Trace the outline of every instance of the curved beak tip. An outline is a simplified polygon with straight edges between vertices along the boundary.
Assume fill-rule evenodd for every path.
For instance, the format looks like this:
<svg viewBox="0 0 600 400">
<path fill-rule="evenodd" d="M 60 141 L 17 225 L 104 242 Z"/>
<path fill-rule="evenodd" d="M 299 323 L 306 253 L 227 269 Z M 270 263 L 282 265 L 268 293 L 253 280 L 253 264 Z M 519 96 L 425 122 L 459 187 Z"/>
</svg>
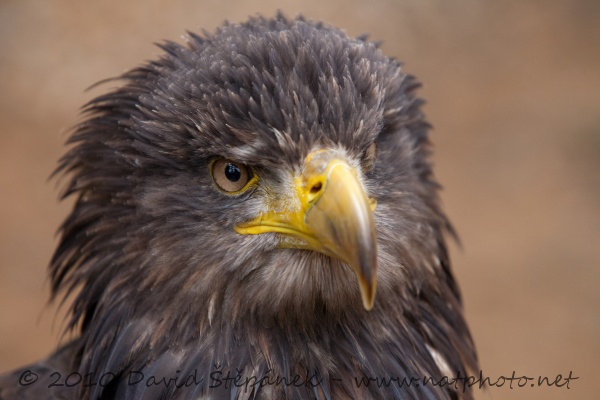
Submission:
<svg viewBox="0 0 600 400">
<path fill-rule="evenodd" d="M 360 269 L 355 270 L 362 300 L 364 308 L 368 311 L 373 308 L 376 294 L 376 280 L 375 276 L 376 272 L 376 263 L 371 264 L 371 268 L 366 269 L 370 273 L 366 274 L 362 273 L 365 269 Z"/>
<path fill-rule="evenodd" d="M 367 292 L 361 291 L 363 304 L 365 310 L 369 311 L 373 308 L 374 304 L 375 296 L 375 289 L 373 288 Z"/>
</svg>

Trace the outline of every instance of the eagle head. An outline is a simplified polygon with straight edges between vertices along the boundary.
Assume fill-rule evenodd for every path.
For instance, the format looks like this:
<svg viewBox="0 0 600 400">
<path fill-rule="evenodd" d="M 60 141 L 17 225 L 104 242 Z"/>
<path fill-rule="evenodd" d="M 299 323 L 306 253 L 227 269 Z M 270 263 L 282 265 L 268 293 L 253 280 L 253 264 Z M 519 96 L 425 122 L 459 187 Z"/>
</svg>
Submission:
<svg viewBox="0 0 600 400">
<path fill-rule="evenodd" d="M 321 23 L 278 16 L 272 19 L 257 17 L 240 24 L 225 24 L 213 34 L 189 34 L 186 45 L 163 42 L 164 55 L 121 76 L 122 85 L 89 102 L 69 141 L 71 147 L 58 167 L 68 178 L 64 195 L 76 198 L 74 208 L 62 226 L 60 242 L 50 266 L 54 294 L 79 290 L 71 309 L 70 327 L 79 329 L 71 364 L 79 371 L 110 371 L 115 377 L 108 385 L 81 389 L 88 398 L 140 398 L 147 387 L 123 384 L 128 370 L 144 371 L 148 377 L 194 374 L 198 381 L 184 395 L 179 388 L 154 388 L 170 398 L 306 398 L 450 398 L 450 391 L 442 387 L 360 388 L 355 379 L 361 376 L 438 376 L 477 368 L 474 348 L 463 317 L 459 292 L 451 274 L 444 235 L 452 230 L 440 207 L 429 158 L 428 126 L 414 92 L 418 84 L 395 59 L 384 56 L 376 44 Z M 214 388 L 210 384 L 215 370 L 243 371 L 245 377 L 298 375 L 323 377 L 318 388 L 278 385 Z"/>
</svg>

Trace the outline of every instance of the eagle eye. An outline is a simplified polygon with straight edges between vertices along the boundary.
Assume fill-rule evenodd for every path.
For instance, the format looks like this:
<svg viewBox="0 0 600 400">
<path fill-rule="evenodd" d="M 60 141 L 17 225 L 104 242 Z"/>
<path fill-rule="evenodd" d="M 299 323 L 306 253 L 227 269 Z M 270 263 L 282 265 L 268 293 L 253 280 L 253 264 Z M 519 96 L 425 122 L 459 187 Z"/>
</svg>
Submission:
<svg viewBox="0 0 600 400">
<path fill-rule="evenodd" d="M 254 177 L 251 169 L 244 164 L 224 158 L 220 158 L 211 163 L 211 174 L 217 187 L 228 194 L 236 194 L 240 193 L 246 189 L 254 179 Z"/>
</svg>

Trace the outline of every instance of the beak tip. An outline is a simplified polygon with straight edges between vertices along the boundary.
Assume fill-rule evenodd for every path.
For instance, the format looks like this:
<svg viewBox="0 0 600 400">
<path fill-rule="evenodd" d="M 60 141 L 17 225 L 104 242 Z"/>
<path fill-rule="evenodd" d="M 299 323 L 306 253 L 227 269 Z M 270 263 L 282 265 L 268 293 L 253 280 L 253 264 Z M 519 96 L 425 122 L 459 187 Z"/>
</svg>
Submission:
<svg viewBox="0 0 600 400">
<path fill-rule="evenodd" d="M 366 311 L 370 311 L 373 308 L 375 299 L 376 286 L 374 282 L 371 284 L 366 284 L 366 281 L 365 284 L 361 285 L 361 294 L 363 305 Z"/>
</svg>

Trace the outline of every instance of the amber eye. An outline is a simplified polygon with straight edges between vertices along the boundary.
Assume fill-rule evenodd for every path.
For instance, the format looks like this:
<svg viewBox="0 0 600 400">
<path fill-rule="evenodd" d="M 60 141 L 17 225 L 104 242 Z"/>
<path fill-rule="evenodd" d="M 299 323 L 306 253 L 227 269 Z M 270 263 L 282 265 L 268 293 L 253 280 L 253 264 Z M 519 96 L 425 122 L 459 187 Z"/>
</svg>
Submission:
<svg viewBox="0 0 600 400">
<path fill-rule="evenodd" d="M 235 193 L 240 191 L 246 187 L 246 186 L 252 178 L 252 171 L 244 164 L 227 159 L 218 159 L 212 163 L 211 169 L 211 173 L 215 183 L 222 190 L 228 193 Z"/>
</svg>

